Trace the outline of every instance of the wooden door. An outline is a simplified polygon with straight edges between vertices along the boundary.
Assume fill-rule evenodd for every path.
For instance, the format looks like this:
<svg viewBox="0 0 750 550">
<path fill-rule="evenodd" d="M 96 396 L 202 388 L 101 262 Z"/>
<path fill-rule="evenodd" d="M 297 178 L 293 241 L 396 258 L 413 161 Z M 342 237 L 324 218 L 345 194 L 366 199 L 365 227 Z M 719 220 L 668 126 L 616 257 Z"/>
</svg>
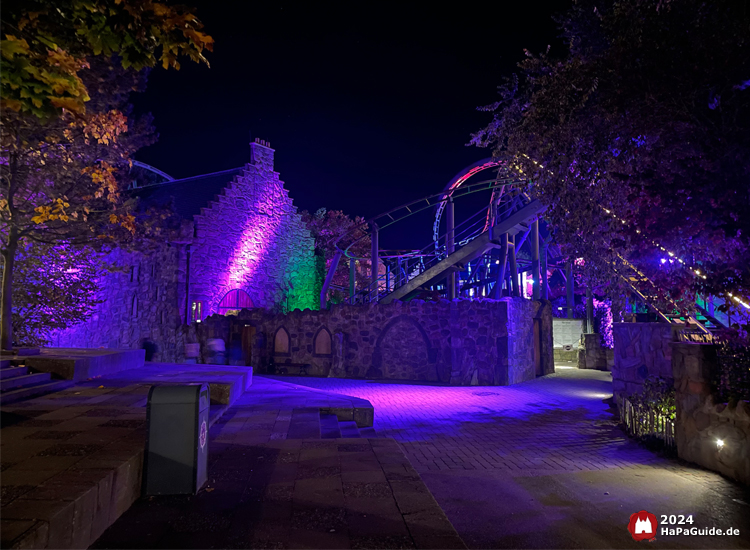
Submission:
<svg viewBox="0 0 750 550">
<path fill-rule="evenodd" d="M 244 359 L 244 363 L 247 367 L 252 365 L 252 350 L 256 334 L 256 329 L 254 326 L 244 325 L 242 332 L 242 350 Z"/>
</svg>

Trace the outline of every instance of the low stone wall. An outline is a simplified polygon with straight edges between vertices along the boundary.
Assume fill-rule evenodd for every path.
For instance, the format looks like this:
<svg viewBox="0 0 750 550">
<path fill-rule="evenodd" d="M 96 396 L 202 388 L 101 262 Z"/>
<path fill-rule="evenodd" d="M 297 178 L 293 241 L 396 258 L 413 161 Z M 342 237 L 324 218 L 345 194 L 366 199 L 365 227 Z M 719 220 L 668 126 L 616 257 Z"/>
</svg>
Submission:
<svg viewBox="0 0 750 550">
<path fill-rule="evenodd" d="M 601 334 L 596 333 L 581 334 L 581 345 L 577 350 L 577 360 L 579 369 L 585 369 L 607 371 L 611 371 L 614 364 L 614 350 L 604 347 Z"/>
<path fill-rule="evenodd" d="M 644 380 L 650 376 L 660 376 L 668 380 L 672 379 L 672 351 L 670 344 L 677 340 L 676 334 L 679 327 L 665 323 L 615 323 L 613 327 L 614 339 L 614 363 L 612 367 L 613 385 L 613 393 L 619 398 L 640 392 Z"/>
<path fill-rule="evenodd" d="M 714 371 L 718 366 L 715 346 L 708 344 L 675 342 L 671 344 L 672 358 L 672 370 L 676 391 L 676 440 L 679 457 L 750 485 L 750 402 L 742 401 L 732 409 L 726 404 L 714 404 L 711 393 L 710 382 Z"/>
<path fill-rule="evenodd" d="M 517 383 L 554 371 L 551 305 L 547 302 L 534 302 L 517 298 L 508 298 L 501 300 L 424 302 L 419 300 L 362 306 L 336 305 L 329 310 L 313 311 L 295 311 L 288 314 L 274 314 L 262 309 L 242 310 L 237 317 L 212 316 L 195 327 L 197 339 L 201 344 L 202 362 L 208 362 L 207 347 L 208 339 L 217 338 L 225 341 L 230 362 L 241 356 L 260 373 L 265 372 L 269 362 L 293 372 L 302 364 L 310 365 L 307 371 L 309 375 L 441 382 L 456 385 L 504 385 Z M 535 334 L 540 342 L 535 346 Z"/>
</svg>

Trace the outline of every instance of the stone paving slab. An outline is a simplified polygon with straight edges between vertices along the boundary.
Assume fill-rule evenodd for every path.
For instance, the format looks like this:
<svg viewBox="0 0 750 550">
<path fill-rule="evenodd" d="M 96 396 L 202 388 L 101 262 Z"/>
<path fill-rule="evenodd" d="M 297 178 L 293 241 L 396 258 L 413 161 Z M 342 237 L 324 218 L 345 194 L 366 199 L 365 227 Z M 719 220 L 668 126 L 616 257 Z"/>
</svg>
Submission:
<svg viewBox="0 0 750 550">
<path fill-rule="evenodd" d="M 89 378 L 109 375 L 122 371 L 144 367 L 145 350 L 90 348 L 41 348 L 38 355 L 12 357 L 11 361 L 21 361 L 35 371 L 50 373 L 56 377 L 68 380 L 82 381 Z"/>
<path fill-rule="evenodd" d="M 2 427 L 0 440 L 2 543 L 2 547 L 55 548 L 86 548 L 140 496 L 146 431 L 146 407 L 149 388 L 155 384 L 193 383 L 208 380 L 219 403 L 211 406 L 211 423 L 215 422 L 251 382 L 251 368 L 199 368 L 181 365 L 148 364 L 145 368 L 131 370 L 81 383 L 59 392 L 2 407 Z"/>
<path fill-rule="evenodd" d="M 263 375 L 255 377 L 253 384 L 243 396 L 243 403 L 252 403 L 255 411 L 270 410 L 290 411 L 299 408 L 317 408 L 321 414 L 335 414 L 340 422 L 353 421 L 361 428 L 373 426 L 374 418 L 374 407 L 368 400 L 354 396 L 342 394 L 336 391 L 330 391 L 308 387 L 304 384 L 298 384 Z"/>
<path fill-rule="evenodd" d="M 107 385 L 114 385 L 125 386 L 144 383 L 155 384 L 185 384 L 201 382 L 210 384 L 211 398 L 212 403 L 225 405 L 234 403 L 253 383 L 253 372 L 252 367 L 217 365 L 157 363 L 149 362 L 142 367 L 116 373 L 106 377 Z M 98 379 L 93 382 L 102 383 Z"/>
<path fill-rule="evenodd" d="M 611 406 L 612 386 L 610 373 L 559 367 L 556 374 L 508 387 L 482 386 L 460 387 L 395 382 L 302 377 L 285 378 L 288 382 L 369 400 L 377 410 L 374 426 L 379 435 L 395 438 L 466 544 L 473 548 L 637 548 L 625 528 L 630 514 L 645 509 L 656 514 L 693 514 L 696 527 L 740 528 L 740 537 L 657 537 L 659 548 L 750 548 L 750 490 L 716 473 L 653 453 L 627 437 L 618 426 Z"/>
<path fill-rule="evenodd" d="M 260 417 L 240 408 L 240 414 L 225 416 L 211 428 L 209 482 L 196 496 L 152 497 L 139 500 L 93 544 L 94 548 L 466 548 L 461 539 L 394 440 L 353 438 L 318 440 L 291 439 L 248 444 L 237 441 L 226 443 L 227 434 L 239 435 Z"/>
</svg>

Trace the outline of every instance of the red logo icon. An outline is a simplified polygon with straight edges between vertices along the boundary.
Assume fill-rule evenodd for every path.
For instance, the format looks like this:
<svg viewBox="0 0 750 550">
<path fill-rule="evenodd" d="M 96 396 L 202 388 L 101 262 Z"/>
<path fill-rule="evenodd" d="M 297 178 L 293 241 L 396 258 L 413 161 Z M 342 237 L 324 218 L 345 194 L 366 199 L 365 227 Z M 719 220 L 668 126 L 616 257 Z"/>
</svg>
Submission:
<svg viewBox="0 0 750 550">
<path fill-rule="evenodd" d="M 655 539 L 658 523 L 655 515 L 643 510 L 631 515 L 627 528 L 634 540 L 638 541 L 647 540 Z"/>
</svg>

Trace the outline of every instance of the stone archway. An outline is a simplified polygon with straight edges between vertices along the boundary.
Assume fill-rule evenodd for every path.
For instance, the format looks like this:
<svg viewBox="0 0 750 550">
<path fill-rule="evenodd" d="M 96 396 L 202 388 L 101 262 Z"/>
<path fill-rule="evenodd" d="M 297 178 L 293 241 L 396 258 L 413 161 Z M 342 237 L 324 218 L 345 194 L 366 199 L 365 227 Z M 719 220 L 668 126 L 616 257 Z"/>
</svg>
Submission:
<svg viewBox="0 0 750 550">
<path fill-rule="evenodd" d="M 425 331 L 415 319 L 407 315 L 402 315 L 390 321 L 378 338 L 373 355 L 373 366 L 382 378 L 391 379 L 437 381 L 436 365 L 436 354 Z"/>
</svg>

